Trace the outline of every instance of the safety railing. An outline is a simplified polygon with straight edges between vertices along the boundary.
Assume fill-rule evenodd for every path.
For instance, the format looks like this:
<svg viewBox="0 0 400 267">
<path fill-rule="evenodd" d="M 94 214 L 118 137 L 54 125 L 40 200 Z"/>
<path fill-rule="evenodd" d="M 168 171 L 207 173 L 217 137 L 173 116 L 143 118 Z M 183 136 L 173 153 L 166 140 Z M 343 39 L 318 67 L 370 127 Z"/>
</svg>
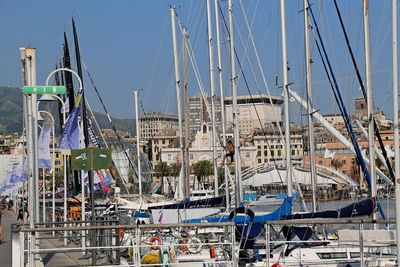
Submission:
<svg viewBox="0 0 400 267">
<path fill-rule="evenodd" d="M 34 228 L 21 225 L 13 225 L 12 232 L 12 248 L 13 266 L 17 267 L 28 266 L 35 266 L 40 259 L 48 259 L 58 254 L 58 258 L 65 258 L 65 266 L 70 265 L 67 260 L 75 260 L 75 265 L 108 266 L 191 266 L 195 265 L 204 266 L 208 265 L 219 266 L 237 266 L 235 246 L 235 227 L 233 223 L 167 224 L 101 225 L 90 226 L 84 225 L 90 222 L 73 221 L 68 223 L 68 227 L 43 227 L 40 223 Z M 63 240 L 65 231 L 69 233 L 69 238 L 73 237 L 79 241 L 64 246 Z M 31 247 L 30 238 L 39 233 L 38 246 Z M 57 226 L 62 226 L 62 223 L 57 223 Z M 57 233 L 54 237 L 53 232 Z"/>
<path fill-rule="evenodd" d="M 396 223 L 394 220 L 376 220 L 344 219 L 304 219 L 300 220 L 293 220 L 271 221 L 265 225 L 265 258 L 261 260 L 267 266 L 354 266 L 391 266 L 397 266 L 397 250 L 395 230 L 390 230 L 390 226 Z M 330 233 L 329 229 L 335 227 L 340 229 Z"/>
</svg>

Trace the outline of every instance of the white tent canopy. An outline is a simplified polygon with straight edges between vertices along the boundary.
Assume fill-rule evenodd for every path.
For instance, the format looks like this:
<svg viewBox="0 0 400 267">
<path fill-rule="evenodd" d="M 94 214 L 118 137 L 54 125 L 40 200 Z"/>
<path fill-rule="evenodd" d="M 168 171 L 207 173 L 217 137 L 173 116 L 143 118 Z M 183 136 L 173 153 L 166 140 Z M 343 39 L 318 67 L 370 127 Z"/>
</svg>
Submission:
<svg viewBox="0 0 400 267">
<path fill-rule="evenodd" d="M 243 180 L 243 186 L 260 186 L 272 184 L 286 184 L 287 173 L 285 169 L 279 169 L 271 168 L 271 169 L 261 173 L 262 172 L 256 173 L 247 179 Z M 356 186 L 356 183 L 350 179 L 339 178 L 337 177 L 317 172 L 316 183 L 318 185 L 348 184 L 352 186 Z M 311 185 L 311 176 L 310 171 L 302 168 L 293 168 L 292 172 L 293 178 L 293 182 L 304 185 Z"/>
</svg>

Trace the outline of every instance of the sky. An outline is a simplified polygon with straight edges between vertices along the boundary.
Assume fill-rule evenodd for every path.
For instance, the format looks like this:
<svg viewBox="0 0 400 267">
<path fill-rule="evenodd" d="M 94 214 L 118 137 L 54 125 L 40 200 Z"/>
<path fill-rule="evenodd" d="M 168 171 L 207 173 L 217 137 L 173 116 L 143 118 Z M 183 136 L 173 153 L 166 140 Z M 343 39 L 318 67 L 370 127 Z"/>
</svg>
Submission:
<svg viewBox="0 0 400 267">
<path fill-rule="evenodd" d="M 189 95 L 200 95 L 200 86 L 192 67 L 197 66 L 202 86 L 209 93 L 210 81 L 208 61 L 206 6 L 203 0 L 123 0 L 115 1 L 93 0 L 42 0 L 38 1 L 0 0 L 0 85 L 22 87 L 18 48 L 31 46 L 37 48 L 37 83 L 42 85 L 62 56 L 63 32 L 67 33 L 70 50 L 74 58 L 71 19 L 75 17 L 82 59 L 89 71 L 110 114 L 119 118 L 135 118 L 133 91 L 138 90 L 140 97 L 140 113 L 155 111 L 175 114 L 177 109 L 174 76 L 170 5 L 177 5 L 179 25 L 187 26 L 196 64 L 189 62 Z M 266 93 L 282 95 L 282 56 L 279 0 L 233 0 L 235 25 L 234 40 L 244 76 L 236 63 L 238 76 L 238 95 Z M 375 106 L 392 118 L 392 87 L 391 0 L 370 0 L 370 20 L 373 94 L 375 98 Z M 361 95 L 332 0 L 310 0 L 346 104 L 350 112 L 354 111 L 353 98 Z M 293 89 L 305 97 L 304 24 L 302 0 L 287 0 L 286 5 L 286 29 L 289 70 L 289 80 Z M 362 0 L 338 0 L 339 5 L 361 73 L 364 78 L 364 45 Z M 312 59 L 313 105 L 323 113 L 335 113 L 339 111 L 334 100 L 312 37 Z M 221 25 L 224 91 L 226 96 L 231 96 L 228 34 L 224 25 Z M 103 111 L 92 85 L 85 73 L 84 84 L 88 100 L 95 111 Z M 296 103 L 291 102 L 291 120 L 297 123 L 306 123 L 306 118 Z M 227 0 L 221 2 L 221 9 L 227 21 Z M 213 35 L 215 40 L 214 5 L 212 0 Z M 179 55 L 181 55 L 181 36 L 178 28 Z M 214 41 L 214 53 L 217 60 L 217 48 Z"/>
</svg>

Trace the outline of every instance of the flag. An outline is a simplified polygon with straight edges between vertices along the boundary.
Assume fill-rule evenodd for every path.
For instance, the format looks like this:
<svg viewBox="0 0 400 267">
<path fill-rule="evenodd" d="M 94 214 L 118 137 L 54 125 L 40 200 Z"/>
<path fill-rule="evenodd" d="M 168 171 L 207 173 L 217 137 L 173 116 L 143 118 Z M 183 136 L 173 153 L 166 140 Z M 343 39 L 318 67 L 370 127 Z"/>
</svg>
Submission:
<svg viewBox="0 0 400 267">
<path fill-rule="evenodd" d="M 333 159 L 335 155 L 335 152 L 333 152 L 329 151 L 326 147 L 325 149 L 324 158 L 329 158 Z"/>
<path fill-rule="evenodd" d="M 59 143 L 59 149 L 79 149 L 79 139 L 80 135 L 79 133 L 78 118 L 80 110 L 80 108 L 75 106 L 71 113 L 68 117 L 61 135 Z"/>
<path fill-rule="evenodd" d="M 38 162 L 39 168 L 42 168 L 51 169 L 50 145 L 50 136 L 52 125 L 47 124 L 43 124 L 39 137 L 38 144 Z"/>
</svg>

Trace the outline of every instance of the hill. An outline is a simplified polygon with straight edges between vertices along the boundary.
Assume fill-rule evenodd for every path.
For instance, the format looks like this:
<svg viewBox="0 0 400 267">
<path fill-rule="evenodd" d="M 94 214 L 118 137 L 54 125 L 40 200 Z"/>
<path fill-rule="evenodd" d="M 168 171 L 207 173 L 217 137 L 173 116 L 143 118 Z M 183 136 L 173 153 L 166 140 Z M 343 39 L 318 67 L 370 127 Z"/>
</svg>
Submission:
<svg viewBox="0 0 400 267">
<path fill-rule="evenodd" d="M 22 93 L 20 88 L 0 86 L 0 133 L 12 133 L 17 132 L 21 133 L 23 128 L 22 119 L 23 108 L 22 97 Z M 125 119 L 111 118 L 117 130 L 128 132 L 131 134 L 135 134 L 136 125 L 134 119 Z M 101 129 L 112 128 L 111 124 L 110 124 L 106 115 L 98 112 L 94 112 L 96 119 L 98 124 Z M 55 118 L 57 122 L 57 115 Z"/>
</svg>

